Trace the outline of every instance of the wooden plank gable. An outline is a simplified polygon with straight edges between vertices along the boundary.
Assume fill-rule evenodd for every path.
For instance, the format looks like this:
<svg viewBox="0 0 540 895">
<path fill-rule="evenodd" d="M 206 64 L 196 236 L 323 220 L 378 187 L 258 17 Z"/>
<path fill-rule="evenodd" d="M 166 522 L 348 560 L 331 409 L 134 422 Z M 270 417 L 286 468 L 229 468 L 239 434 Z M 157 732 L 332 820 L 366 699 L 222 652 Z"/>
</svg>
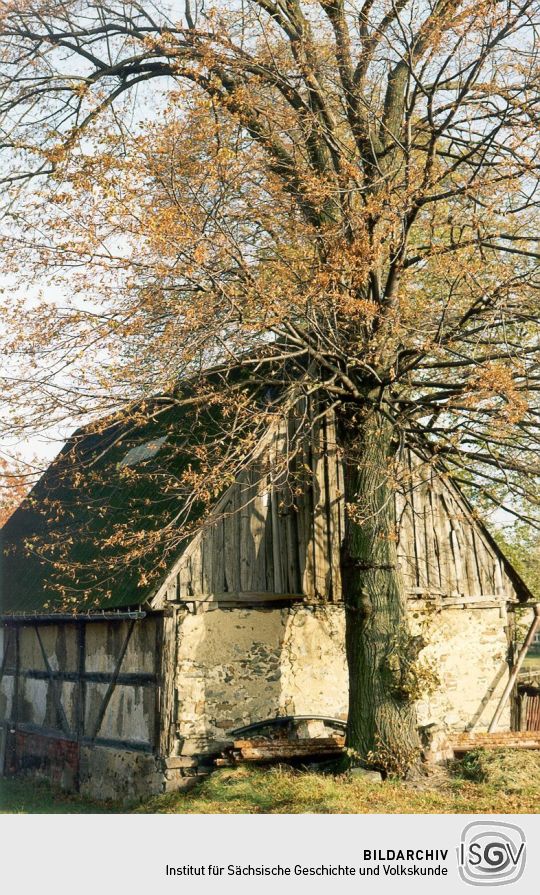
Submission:
<svg viewBox="0 0 540 895">
<path fill-rule="evenodd" d="M 345 520 L 342 465 L 333 413 L 317 414 L 312 406 L 307 409 L 315 421 L 309 434 L 295 439 L 295 427 L 299 425 L 295 408 L 277 419 L 249 470 L 244 471 L 220 499 L 206 527 L 193 538 L 151 605 L 160 605 L 166 593 L 174 593 L 180 601 L 253 602 L 294 597 L 328 601 L 341 601 L 340 556 Z M 434 461 L 406 450 L 402 459 L 395 505 L 398 560 L 406 591 L 412 596 L 434 596 L 455 601 L 459 599 L 517 601 L 516 579 L 510 575 L 501 553 L 457 488 Z M 288 458 L 288 473 L 284 472 L 283 456 Z"/>
</svg>

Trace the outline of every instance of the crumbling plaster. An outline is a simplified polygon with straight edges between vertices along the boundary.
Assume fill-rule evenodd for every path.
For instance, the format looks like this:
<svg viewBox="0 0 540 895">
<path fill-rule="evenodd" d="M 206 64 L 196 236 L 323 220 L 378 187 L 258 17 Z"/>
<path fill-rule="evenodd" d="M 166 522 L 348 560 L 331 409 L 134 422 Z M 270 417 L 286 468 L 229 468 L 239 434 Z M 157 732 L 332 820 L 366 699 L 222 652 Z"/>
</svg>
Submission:
<svg viewBox="0 0 540 895">
<path fill-rule="evenodd" d="M 284 609 L 222 609 L 185 615 L 179 622 L 179 642 L 176 680 L 178 751 L 186 753 L 211 747 L 212 743 L 226 739 L 228 731 L 246 724 L 279 715 L 318 714 L 345 719 L 347 711 L 347 674 L 344 643 L 344 611 L 342 606 L 311 607 L 299 605 Z M 418 701 L 419 724 L 461 731 L 472 724 L 479 730 L 486 729 L 508 676 L 506 624 L 498 609 L 442 610 L 428 613 L 415 609 L 410 612 L 413 633 L 423 632 L 427 645 L 419 657 L 435 669 L 440 682 L 435 691 Z M 508 709 L 501 720 L 500 727 L 506 729 L 510 726 Z"/>
</svg>

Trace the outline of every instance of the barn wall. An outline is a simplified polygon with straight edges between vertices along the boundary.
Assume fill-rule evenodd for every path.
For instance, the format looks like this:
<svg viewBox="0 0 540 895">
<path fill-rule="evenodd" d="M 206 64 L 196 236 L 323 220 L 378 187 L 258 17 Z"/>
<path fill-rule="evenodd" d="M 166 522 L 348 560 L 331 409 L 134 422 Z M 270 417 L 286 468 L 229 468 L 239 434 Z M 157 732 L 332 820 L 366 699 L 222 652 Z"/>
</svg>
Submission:
<svg viewBox="0 0 540 895">
<path fill-rule="evenodd" d="M 192 595 L 242 593 L 299 594 L 316 595 L 332 602 L 340 599 L 339 552 L 343 531 L 342 470 L 339 461 L 333 420 L 321 420 L 299 446 L 293 442 L 295 420 L 282 418 L 271 431 L 266 448 L 250 469 L 241 473 L 216 506 L 213 523 L 195 537 L 188 547 L 173 574 L 161 590 L 174 598 L 189 599 Z M 288 458 L 289 475 L 283 470 L 284 458 Z"/>
<path fill-rule="evenodd" d="M 161 689 L 160 644 L 160 618 L 148 617 L 135 620 L 11 624 L 0 630 L 0 772 L 29 774 L 46 779 L 69 790 L 76 789 L 101 798 L 131 796 L 155 790 L 159 768 L 156 760 L 159 732 L 159 701 Z"/>
<path fill-rule="evenodd" d="M 396 494 L 395 511 L 398 536 L 397 552 L 406 591 L 411 594 L 421 593 L 446 597 L 483 597 L 492 601 L 517 600 L 517 593 L 500 554 L 450 479 L 442 476 L 432 463 L 424 461 L 408 450 L 403 461 L 400 486 Z"/>
<path fill-rule="evenodd" d="M 490 723 L 509 676 L 506 619 L 498 608 L 469 609 L 459 608 L 423 612 L 411 608 L 411 632 L 421 634 L 428 644 L 419 657 L 426 667 L 434 668 L 440 682 L 433 693 L 418 702 L 418 721 L 420 726 L 432 724 L 448 729 L 462 731 L 471 727 L 479 731 L 485 731 Z M 499 730 L 510 729 L 510 700 L 499 722 Z"/>
<path fill-rule="evenodd" d="M 243 472 L 218 503 L 212 523 L 195 536 L 157 595 L 157 606 L 160 600 L 185 601 L 203 596 L 219 601 L 237 595 L 242 599 L 270 594 L 304 595 L 336 603 L 341 600 L 340 553 L 344 530 L 343 470 L 332 416 L 320 420 L 298 446 L 293 440 L 294 418 L 276 423 L 263 453 L 248 471 Z M 428 594 L 449 597 L 485 598 L 502 603 L 517 600 L 516 589 L 503 558 L 450 479 L 433 462 L 405 450 L 396 474 L 395 518 L 398 562 L 408 594 Z M 289 458 L 289 475 L 279 468 L 277 458 Z"/>
<path fill-rule="evenodd" d="M 345 718 L 347 707 L 347 677 L 343 643 L 343 615 L 340 609 L 329 607 L 313 610 L 301 607 L 292 609 L 219 610 L 185 617 L 180 625 L 177 673 L 178 733 L 187 750 L 203 749 L 214 741 L 224 739 L 226 730 L 278 715 L 315 713 Z"/>
<path fill-rule="evenodd" d="M 178 749 L 186 754 L 204 750 L 217 741 L 225 739 L 227 730 L 282 714 L 320 714 L 345 719 L 347 711 L 347 675 L 344 645 L 344 612 L 341 606 L 311 607 L 298 605 L 287 609 L 227 609 L 184 616 L 179 625 L 179 646 L 176 683 L 178 712 Z M 419 611 L 416 605 L 411 608 L 411 618 L 416 634 L 421 630 L 429 645 L 421 654 L 423 661 L 436 664 L 440 682 L 435 693 L 418 704 L 419 724 L 434 724 L 445 729 L 461 731 L 472 723 L 478 731 L 486 729 L 508 676 L 505 622 L 498 609 L 488 609 Z M 500 723 L 501 729 L 509 728 L 509 711 L 505 711 Z"/>
</svg>

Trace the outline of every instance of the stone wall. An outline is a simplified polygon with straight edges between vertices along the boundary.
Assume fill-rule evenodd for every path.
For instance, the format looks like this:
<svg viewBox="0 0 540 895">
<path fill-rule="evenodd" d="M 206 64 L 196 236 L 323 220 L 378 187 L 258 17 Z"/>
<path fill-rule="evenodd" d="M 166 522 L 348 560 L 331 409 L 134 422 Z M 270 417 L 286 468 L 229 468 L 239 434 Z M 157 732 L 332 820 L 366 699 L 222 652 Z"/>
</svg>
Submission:
<svg viewBox="0 0 540 895">
<path fill-rule="evenodd" d="M 420 655 L 420 659 L 434 670 L 440 682 L 435 692 L 418 702 L 418 719 L 420 725 L 436 725 L 445 729 L 460 731 L 472 728 L 479 731 L 486 731 L 508 679 L 509 667 L 507 662 L 508 644 L 506 629 L 507 621 L 498 608 L 469 609 L 465 608 L 446 609 L 427 612 L 411 610 L 412 633 L 421 633 L 428 644 Z M 498 729 L 507 730 L 510 725 L 510 700 L 500 719 Z"/>
<path fill-rule="evenodd" d="M 204 751 L 227 738 L 228 730 L 278 715 L 299 714 L 319 714 L 345 719 L 347 711 L 347 675 L 344 645 L 344 610 L 338 605 L 317 608 L 298 605 L 287 609 L 222 609 L 186 616 L 179 622 L 179 646 L 176 678 L 178 753 L 186 755 Z M 508 677 L 506 623 L 498 609 L 448 609 L 428 613 L 414 609 L 410 612 L 414 633 L 422 633 L 428 645 L 419 656 L 424 664 L 434 669 L 440 681 L 434 693 L 418 701 L 419 723 L 461 732 L 471 726 L 478 730 L 486 729 Z M 510 714 L 508 706 L 500 722 L 500 729 L 508 729 Z"/>
<path fill-rule="evenodd" d="M 164 786 L 164 774 L 162 761 L 154 755 L 139 753 L 128 750 L 119 750 L 97 746 L 80 746 L 79 791 L 84 796 L 101 800 L 107 799 L 129 801 L 139 799 L 154 793 L 162 793 Z"/>
<path fill-rule="evenodd" d="M 177 675 L 178 733 L 180 750 L 202 749 L 225 738 L 227 730 L 278 715 L 297 714 L 318 714 L 346 718 L 347 704 L 347 676 L 344 649 L 343 611 L 339 607 L 328 606 L 315 609 L 296 606 L 288 609 L 224 609 L 187 616 L 180 622 Z"/>
</svg>

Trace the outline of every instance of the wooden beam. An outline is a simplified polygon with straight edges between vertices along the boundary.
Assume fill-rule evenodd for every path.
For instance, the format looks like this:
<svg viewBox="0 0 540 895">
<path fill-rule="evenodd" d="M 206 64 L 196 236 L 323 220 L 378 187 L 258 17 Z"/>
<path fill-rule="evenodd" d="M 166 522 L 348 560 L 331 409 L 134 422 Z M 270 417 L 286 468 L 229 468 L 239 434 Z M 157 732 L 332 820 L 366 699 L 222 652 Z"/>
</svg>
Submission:
<svg viewBox="0 0 540 895">
<path fill-rule="evenodd" d="M 20 677 L 25 678 L 43 680 L 52 677 L 56 680 L 61 682 L 78 683 L 81 679 L 86 683 L 100 683 L 109 684 L 113 678 L 113 672 L 98 672 L 60 671 L 52 670 L 50 675 L 46 670 L 30 669 L 32 670 L 20 670 Z M 141 686 L 155 684 L 158 678 L 157 674 L 153 672 L 128 672 L 124 673 L 119 673 L 115 679 L 117 685 L 136 686 Z"/>
<path fill-rule="evenodd" d="M 93 737 L 85 736 L 80 739 L 80 744 L 84 746 L 102 746 L 115 749 L 153 754 L 155 749 L 150 742 L 146 741 L 104 737 Z M 74 733 L 67 734 L 55 729 L 43 728 L 30 723 L 22 722 L 18 725 L 18 730 L 23 734 L 32 735 L 64 742 L 78 742 Z M 9 722 L 0 722 L 0 726 L 10 727 Z"/>
<path fill-rule="evenodd" d="M 160 686 L 156 701 L 159 708 L 159 736 L 157 742 L 159 754 L 165 756 L 172 754 L 175 736 L 176 711 L 175 694 L 178 640 L 177 612 L 170 617 L 162 619 L 162 626 L 160 656 Z"/>
<path fill-rule="evenodd" d="M 305 595 L 297 593 L 293 594 L 285 593 L 276 593 L 263 591 L 251 592 L 227 592 L 207 594 L 200 594 L 186 597 L 181 600 L 182 603 L 188 603 L 192 602 L 199 603 L 254 603 L 274 602 L 301 601 L 305 599 Z"/>
<path fill-rule="evenodd" d="M 2 659 L 2 663 L 0 667 L 0 682 L 2 681 L 7 663 L 8 650 L 10 645 L 12 628 L 13 627 L 9 626 L 5 629 L 6 632 L 4 642 L 4 651 Z"/>
<path fill-rule="evenodd" d="M 77 630 L 77 660 L 78 664 L 77 671 L 77 734 L 79 739 L 83 736 L 84 732 L 85 712 L 85 697 L 86 697 L 84 676 L 85 672 L 86 633 L 86 625 L 80 625 Z"/>
<path fill-rule="evenodd" d="M 272 740 L 257 739 L 237 740 L 223 753 L 223 757 L 233 762 L 269 762 L 307 758 L 315 758 L 343 754 L 345 737 L 337 735 L 333 737 L 291 740 L 284 739 Z"/>
</svg>

